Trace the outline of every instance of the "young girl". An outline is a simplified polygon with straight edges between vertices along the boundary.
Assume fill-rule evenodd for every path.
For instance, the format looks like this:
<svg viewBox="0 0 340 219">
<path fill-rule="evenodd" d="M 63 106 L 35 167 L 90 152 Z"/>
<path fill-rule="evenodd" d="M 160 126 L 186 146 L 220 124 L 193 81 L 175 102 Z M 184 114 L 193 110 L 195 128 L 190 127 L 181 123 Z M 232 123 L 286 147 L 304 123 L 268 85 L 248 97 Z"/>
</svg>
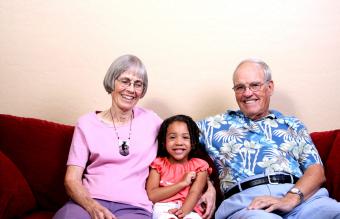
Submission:
<svg viewBox="0 0 340 219">
<path fill-rule="evenodd" d="M 165 120 L 161 126 L 158 135 L 158 157 L 153 161 L 147 183 L 147 192 L 150 200 L 154 203 L 153 214 L 153 219 L 175 219 L 180 218 L 201 219 L 203 209 L 197 205 L 207 181 L 207 176 L 211 173 L 211 169 L 206 161 L 198 158 L 194 158 L 196 148 L 198 147 L 199 137 L 199 130 L 195 122 L 189 116 L 181 115 L 176 115 Z"/>
</svg>

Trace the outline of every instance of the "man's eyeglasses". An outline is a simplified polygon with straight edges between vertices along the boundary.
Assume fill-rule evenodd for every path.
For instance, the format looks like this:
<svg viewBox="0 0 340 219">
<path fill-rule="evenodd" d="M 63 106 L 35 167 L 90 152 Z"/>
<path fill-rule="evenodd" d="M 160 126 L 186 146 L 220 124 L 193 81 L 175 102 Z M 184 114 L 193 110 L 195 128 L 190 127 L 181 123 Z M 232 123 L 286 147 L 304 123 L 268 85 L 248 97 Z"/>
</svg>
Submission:
<svg viewBox="0 0 340 219">
<path fill-rule="evenodd" d="M 134 89 L 139 92 L 143 90 L 144 84 L 143 82 L 138 80 L 134 81 L 133 81 L 128 78 L 123 78 L 119 79 L 116 79 L 124 89 L 125 88 L 132 86 L 130 85 L 133 85 Z"/>
<path fill-rule="evenodd" d="M 245 84 L 240 84 L 236 85 L 231 89 L 233 89 L 235 93 L 239 94 L 243 94 L 247 89 L 248 87 L 252 92 L 256 92 L 260 90 L 265 83 L 266 83 L 268 82 L 263 83 L 259 82 L 254 82 L 250 83 L 247 87 Z"/>
</svg>

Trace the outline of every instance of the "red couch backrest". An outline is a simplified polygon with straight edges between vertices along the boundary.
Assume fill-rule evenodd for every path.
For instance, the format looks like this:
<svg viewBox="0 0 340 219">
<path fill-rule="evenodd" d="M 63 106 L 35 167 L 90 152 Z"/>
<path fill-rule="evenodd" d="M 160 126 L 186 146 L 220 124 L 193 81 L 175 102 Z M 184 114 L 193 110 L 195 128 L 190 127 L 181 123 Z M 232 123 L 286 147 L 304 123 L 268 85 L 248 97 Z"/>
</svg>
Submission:
<svg viewBox="0 0 340 219">
<path fill-rule="evenodd" d="M 54 211 L 61 207 L 68 199 L 64 187 L 63 179 L 65 174 L 67 157 L 73 133 L 74 127 L 37 119 L 19 117 L 0 114 L 0 149 L 7 157 L 11 159 L 26 179 L 36 199 L 38 207 L 42 209 Z"/>
</svg>

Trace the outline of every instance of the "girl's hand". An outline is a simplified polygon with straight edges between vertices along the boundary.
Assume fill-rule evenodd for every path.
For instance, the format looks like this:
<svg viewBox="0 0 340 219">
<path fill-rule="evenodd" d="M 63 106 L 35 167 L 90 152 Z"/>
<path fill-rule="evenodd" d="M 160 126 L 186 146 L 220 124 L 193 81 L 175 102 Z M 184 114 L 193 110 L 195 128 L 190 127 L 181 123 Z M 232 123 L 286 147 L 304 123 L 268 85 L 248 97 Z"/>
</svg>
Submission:
<svg viewBox="0 0 340 219">
<path fill-rule="evenodd" d="M 179 219 L 185 218 L 183 217 L 188 213 L 183 212 L 183 211 L 182 209 L 174 208 L 172 210 L 171 208 L 168 212 L 171 214 L 172 214 L 176 215 Z"/>
<path fill-rule="evenodd" d="M 191 185 L 194 180 L 196 177 L 196 172 L 192 171 L 189 172 L 185 175 L 184 176 L 182 181 L 184 182 L 186 186 L 187 186 Z"/>
</svg>

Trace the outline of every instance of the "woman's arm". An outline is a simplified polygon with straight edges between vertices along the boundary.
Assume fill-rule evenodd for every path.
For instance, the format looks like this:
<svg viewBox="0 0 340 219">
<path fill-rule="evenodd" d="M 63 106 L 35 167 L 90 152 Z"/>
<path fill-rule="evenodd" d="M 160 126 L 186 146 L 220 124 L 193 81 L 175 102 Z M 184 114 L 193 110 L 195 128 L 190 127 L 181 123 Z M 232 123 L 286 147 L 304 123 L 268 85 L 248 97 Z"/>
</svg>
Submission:
<svg viewBox="0 0 340 219">
<path fill-rule="evenodd" d="M 198 202 L 206 185 L 207 181 L 207 171 L 205 171 L 197 173 L 197 176 L 190 189 L 189 192 L 188 196 L 187 196 L 183 205 L 178 211 L 174 212 L 179 218 L 182 218 L 193 210 L 193 209 Z"/>
<path fill-rule="evenodd" d="M 180 191 L 191 184 L 193 179 L 197 176 L 195 172 L 190 172 L 185 175 L 181 181 L 172 185 L 168 186 L 161 187 L 159 186 L 160 182 L 160 176 L 158 172 L 154 169 L 151 169 L 147 180 L 147 184 L 146 188 L 149 199 L 154 203 L 155 203 L 173 196 L 177 194 Z"/>
<path fill-rule="evenodd" d="M 82 184 L 82 177 L 84 170 L 84 168 L 77 166 L 70 165 L 67 168 L 64 182 L 67 193 L 71 198 L 74 201 L 84 208 L 87 212 L 88 211 L 91 216 L 91 218 L 96 219 L 116 219 L 116 218 L 109 210 L 104 207 L 91 197 L 86 189 Z"/>
</svg>

